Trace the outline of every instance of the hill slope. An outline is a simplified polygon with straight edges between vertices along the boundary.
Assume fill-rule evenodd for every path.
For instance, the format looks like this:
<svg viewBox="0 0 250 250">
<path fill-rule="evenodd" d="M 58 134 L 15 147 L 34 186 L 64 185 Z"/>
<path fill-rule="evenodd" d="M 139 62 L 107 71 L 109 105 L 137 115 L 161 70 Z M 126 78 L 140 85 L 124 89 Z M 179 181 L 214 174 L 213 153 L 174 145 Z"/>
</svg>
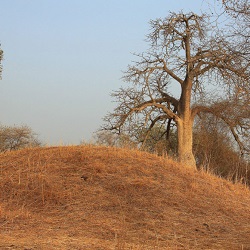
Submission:
<svg viewBox="0 0 250 250">
<path fill-rule="evenodd" d="M 240 185 L 235 185 L 205 173 L 181 168 L 175 162 L 146 153 L 121 149 L 87 146 L 65 147 L 30 149 L 7 153 L 0 155 L 0 249 L 131 249 L 250 249 L 250 193 L 248 189 Z"/>
</svg>

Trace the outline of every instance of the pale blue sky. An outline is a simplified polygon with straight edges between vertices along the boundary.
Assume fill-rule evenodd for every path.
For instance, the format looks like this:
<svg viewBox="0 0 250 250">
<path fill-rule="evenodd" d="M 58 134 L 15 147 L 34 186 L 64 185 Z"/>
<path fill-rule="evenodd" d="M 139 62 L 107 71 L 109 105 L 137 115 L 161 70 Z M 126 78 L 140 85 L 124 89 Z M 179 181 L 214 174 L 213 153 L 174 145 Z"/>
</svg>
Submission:
<svg viewBox="0 0 250 250">
<path fill-rule="evenodd" d="M 166 16 L 171 11 L 195 12 L 199 13 L 207 8 L 207 2 L 203 0 L 104 0 L 0 0 L 1 11 L 0 20 L 0 42 L 4 51 L 3 74 L 0 83 L 0 123 L 4 125 L 29 125 L 46 144 L 78 144 L 81 139 L 89 140 L 93 134 L 102 124 L 102 119 L 114 106 L 109 93 L 122 85 L 122 72 L 133 59 L 132 52 L 143 52 L 147 47 L 144 36 L 149 33 L 149 20 Z"/>
</svg>

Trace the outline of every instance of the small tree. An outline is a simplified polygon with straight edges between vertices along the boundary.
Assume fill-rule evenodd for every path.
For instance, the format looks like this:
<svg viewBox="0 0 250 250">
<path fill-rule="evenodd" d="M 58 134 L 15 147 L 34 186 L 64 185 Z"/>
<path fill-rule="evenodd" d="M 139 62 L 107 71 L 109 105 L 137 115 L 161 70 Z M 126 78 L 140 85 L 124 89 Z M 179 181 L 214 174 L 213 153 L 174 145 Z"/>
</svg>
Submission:
<svg viewBox="0 0 250 250">
<path fill-rule="evenodd" d="M 134 140 L 133 140 L 126 134 L 118 134 L 120 135 L 115 134 L 110 131 L 97 131 L 99 132 L 95 133 L 94 140 L 96 144 L 101 145 L 109 146 L 114 147 L 134 148 L 137 148 L 138 146 L 138 142 Z"/>
<path fill-rule="evenodd" d="M 147 129 L 143 127 L 140 127 L 142 128 L 136 130 L 136 136 L 134 136 L 138 146 L 142 150 L 157 154 L 162 156 L 167 154 L 172 156 L 176 156 L 177 142 L 177 138 L 176 129 L 171 127 L 170 131 L 166 130 L 166 124 L 162 123 L 162 124 L 158 122 L 151 129 Z"/>
<path fill-rule="evenodd" d="M 193 125 L 195 117 L 205 111 L 223 120 L 230 129 L 242 150 L 244 149 L 241 138 L 249 126 L 249 115 L 250 111 L 248 95 L 249 91 L 249 63 L 243 55 L 232 49 L 232 44 L 223 36 L 222 32 L 216 33 L 209 24 L 207 16 L 199 16 L 193 13 L 186 14 L 180 13 L 171 13 L 167 18 L 151 21 L 151 32 L 147 38 L 150 45 L 149 51 L 137 55 L 138 61 L 133 65 L 129 65 L 124 77 L 125 81 L 131 83 L 132 87 L 122 88 L 112 94 L 118 103 L 113 113 L 108 114 L 105 119 L 106 123 L 104 129 L 115 130 L 119 133 L 127 132 L 133 136 L 133 128 L 137 126 L 151 130 L 156 124 L 165 123 L 167 132 L 173 121 L 176 125 L 178 138 L 178 157 L 180 162 L 195 169 L 196 164 L 193 152 Z M 209 92 L 217 90 L 218 94 L 218 88 L 223 90 L 223 96 L 208 102 L 206 97 Z M 179 94 L 174 94 L 179 88 Z"/>
<path fill-rule="evenodd" d="M 36 147 L 41 146 L 42 143 L 38 140 L 37 135 L 33 132 L 31 128 L 27 126 L 0 126 L 0 152 L 3 152 L 16 150 L 29 147 Z"/>
<path fill-rule="evenodd" d="M 197 119 L 196 118 L 194 129 L 194 151 L 195 157 L 197 161 L 198 167 L 214 173 L 225 178 L 229 178 L 233 180 L 237 180 L 242 179 L 245 183 L 249 183 L 248 180 L 248 175 L 249 165 L 246 159 L 242 157 L 236 146 L 230 131 L 226 125 L 215 117 L 209 114 L 204 114 Z"/>
</svg>

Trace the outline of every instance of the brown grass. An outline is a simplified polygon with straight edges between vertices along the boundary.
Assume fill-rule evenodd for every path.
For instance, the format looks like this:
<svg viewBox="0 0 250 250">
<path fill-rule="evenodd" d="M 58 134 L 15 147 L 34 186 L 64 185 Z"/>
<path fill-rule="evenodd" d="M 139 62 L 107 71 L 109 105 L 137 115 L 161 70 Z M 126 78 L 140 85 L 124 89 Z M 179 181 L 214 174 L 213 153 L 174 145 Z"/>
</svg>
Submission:
<svg viewBox="0 0 250 250">
<path fill-rule="evenodd" d="M 234 184 L 203 172 L 194 171 L 180 166 L 172 160 L 133 150 L 88 146 L 77 146 L 73 147 L 64 147 L 29 149 L 2 154 L 0 156 L 0 249 L 108 249 L 121 250 L 130 249 L 134 250 L 169 249 L 250 249 L 250 191 L 245 187 L 239 184 Z"/>
</svg>

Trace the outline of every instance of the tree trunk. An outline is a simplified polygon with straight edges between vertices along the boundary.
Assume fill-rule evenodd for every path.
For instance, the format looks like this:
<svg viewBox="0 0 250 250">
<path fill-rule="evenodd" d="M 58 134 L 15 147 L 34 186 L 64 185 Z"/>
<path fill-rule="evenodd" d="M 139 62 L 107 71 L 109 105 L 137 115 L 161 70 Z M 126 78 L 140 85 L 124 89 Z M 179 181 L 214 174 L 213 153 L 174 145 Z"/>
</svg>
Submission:
<svg viewBox="0 0 250 250">
<path fill-rule="evenodd" d="M 186 165 L 188 167 L 195 168 L 196 170 L 196 164 L 195 159 L 193 153 L 193 119 L 191 110 L 190 106 L 191 102 L 192 80 L 187 76 L 183 84 L 182 88 L 182 92 L 178 109 L 179 119 L 175 122 L 177 122 L 178 138 L 178 158 L 181 163 Z"/>
<path fill-rule="evenodd" d="M 178 159 L 181 163 L 186 165 L 188 167 L 196 169 L 196 164 L 192 149 L 193 149 L 193 141 L 192 130 L 193 122 L 191 118 L 187 119 L 179 119 L 177 123 L 178 137 Z"/>
</svg>

